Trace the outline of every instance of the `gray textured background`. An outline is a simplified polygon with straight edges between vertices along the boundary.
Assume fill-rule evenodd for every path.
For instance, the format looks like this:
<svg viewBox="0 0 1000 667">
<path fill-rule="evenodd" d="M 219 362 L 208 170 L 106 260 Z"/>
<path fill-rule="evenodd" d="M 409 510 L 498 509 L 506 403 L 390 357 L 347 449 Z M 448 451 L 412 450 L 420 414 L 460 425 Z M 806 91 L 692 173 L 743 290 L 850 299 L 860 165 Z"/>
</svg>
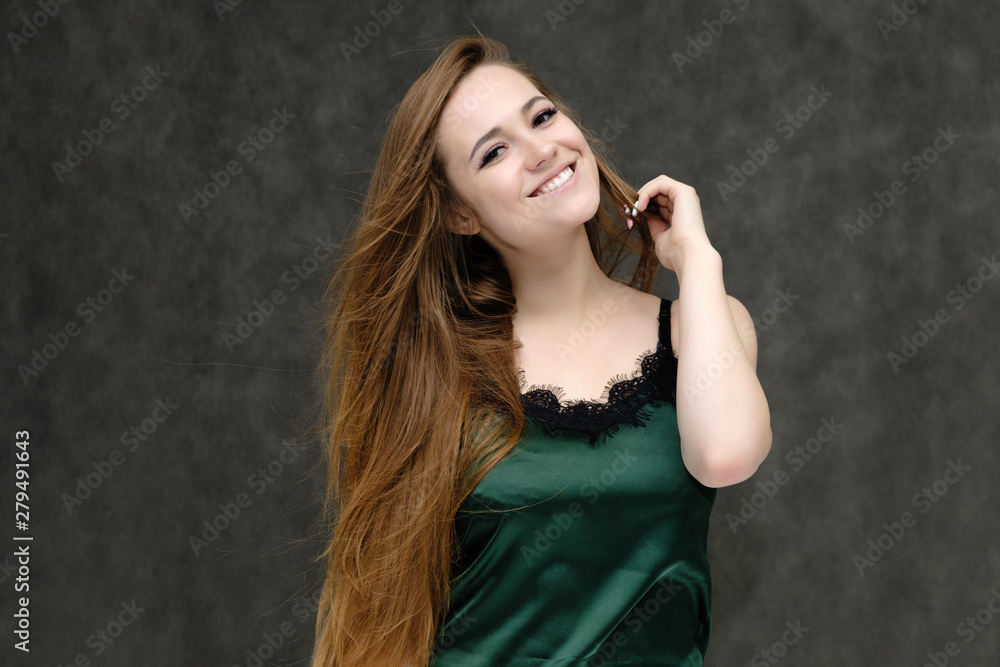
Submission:
<svg viewBox="0 0 1000 667">
<path fill-rule="evenodd" d="M 938 664 L 988 665 L 1000 651 L 1000 620 L 985 608 L 1000 584 L 997 395 L 1000 278 L 976 284 L 976 271 L 999 251 L 997 179 L 1000 142 L 997 2 L 897 2 L 915 13 L 885 35 L 877 22 L 892 20 L 893 2 L 555 2 L 401 2 L 402 9 L 349 63 L 341 46 L 389 3 L 301 2 L 211 3 L 68 3 L 34 33 L 22 23 L 42 11 L 36 2 L 9 2 L 2 11 L 2 332 L 2 628 L 4 664 L 93 665 L 249 665 L 270 632 L 289 634 L 268 664 L 302 664 L 312 640 L 310 537 L 321 480 L 308 474 L 316 457 L 299 444 L 312 419 L 316 335 L 309 325 L 330 267 L 313 259 L 342 238 L 354 220 L 385 117 L 446 38 L 466 33 L 470 19 L 530 63 L 581 112 L 587 125 L 612 137 L 621 169 L 635 187 L 663 172 L 698 188 L 710 238 L 723 256 L 727 289 L 761 321 L 759 373 L 772 409 L 773 453 L 753 479 L 720 492 L 709 545 L 714 575 L 714 629 L 708 665 L 922 665 L 938 652 Z M 14 432 L 30 430 L 31 656 L 12 651 Z M 723 197 L 717 183 L 771 137 L 779 148 L 741 187 Z M 199 215 L 185 221 L 178 208 L 235 159 L 241 169 Z M 863 234 L 850 239 L 843 229 L 898 178 L 906 189 Z M 894 369 L 887 358 L 941 309 L 943 322 L 909 362 Z M 251 163 L 239 145 L 285 108 L 293 116 Z M 68 174 L 53 168 L 106 117 L 114 127 Z M 190 540 L 243 493 L 246 508 L 196 554 Z M 791 136 L 775 123 L 807 102 L 813 85 L 832 93 Z M 246 340 L 233 345 L 240 321 L 278 289 L 281 300 Z M 734 18 L 681 68 L 674 60 L 728 7 Z M 68 324 L 78 326 L 36 376 L 20 372 Z M 822 418 L 843 425 L 808 461 L 794 453 L 819 433 Z M 121 98 L 158 66 L 163 73 L 123 119 Z M 951 462 L 968 468 L 954 485 L 939 481 L 933 505 L 914 497 L 943 477 Z M 855 560 L 880 539 L 891 549 L 861 572 Z M 905 163 L 926 150 L 936 161 L 914 181 Z M 655 293 L 673 299 L 677 281 L 663 269 Z M 122 268 L 134 277 L 118 294 L 102 291 Z M 936 135 L 949 129 L 958 136 L 945 153 L 932 153 Z M 89 498 L 67 505 L 79 482 L 94 472 Z M 809 628 L 794 645 L 782 645 L 787 622 Z M 898 538 L 882 534 L 907 511 L 914 518 Z M 109 644 L 96 631 L 116 632 L 118 615 L 130 624 Z M 158 423 L 157 399 L 178 406 Z M 147 420 L 143 441 L 122 435 Z M 783 292 L 792 306 L 769 313 Z M 957 300 L 958 284 L 979 291 Z"/>
</svg>

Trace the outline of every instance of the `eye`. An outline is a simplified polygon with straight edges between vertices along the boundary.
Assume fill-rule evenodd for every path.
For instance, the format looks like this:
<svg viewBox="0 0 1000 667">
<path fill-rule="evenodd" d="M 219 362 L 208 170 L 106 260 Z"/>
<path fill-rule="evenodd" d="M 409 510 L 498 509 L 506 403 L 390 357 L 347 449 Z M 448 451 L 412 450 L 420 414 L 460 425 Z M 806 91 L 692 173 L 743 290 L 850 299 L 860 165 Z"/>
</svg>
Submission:
<svg viewBox="0 0 1000 667">
<path fill-rule="evenodd" d="M 497 152 L 505 147 L 501 145 L 497 145 L 491 149 L 484 155 L 482 160 L 479 166 L 482 168 L 483 167 L 497 157 Z"/>
<path fill-rule="evenodd" d="M 539 124 L 543 123 L 556 114 L 559 111 L 553 107 L 544 110 L 537 115 L 534 120 L 535 120 L 534 126 L 538 126 Z M 541 119 L 541 122 L 538 121 Z"/>
<path fill-rule="evenodd" d="M 551 107 L 540 112 L 533 120 L 532 126 L 537 127 L 545 123 L 553 116 L 559 112 L 555 107 Z M 505 149 L 504 145 L 497 145 L 488 151 L 483 157 L 478 167 L 483 168 L 490 162 L 498 157 L 498 151 Z"/>
</svg>

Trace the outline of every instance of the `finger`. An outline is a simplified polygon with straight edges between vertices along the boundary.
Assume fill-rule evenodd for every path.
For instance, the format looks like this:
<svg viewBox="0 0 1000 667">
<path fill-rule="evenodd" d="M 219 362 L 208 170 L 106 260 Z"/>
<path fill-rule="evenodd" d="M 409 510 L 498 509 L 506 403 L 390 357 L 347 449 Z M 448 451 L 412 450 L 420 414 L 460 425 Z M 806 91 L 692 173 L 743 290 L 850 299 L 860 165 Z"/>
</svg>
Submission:
<svg viewBox="0 0 1000 667">
<path fill-rule="evenodd" d="M 657 183 L 658 179 L 654 179 L 641 186 L 637 191 L 637 199 L 632 205 L 632 211 L 633 217 L 639 213 L 646 210 L 651 198 L 656 195 L 658 190 Z"/>
<path fill-rule="evenodd" d="M 658 209 L 666 205 L 672 205 L 672 200 L 677 188 L 682 183 L 664 175 L 651 180 L 638 189 L 636 202 L 632 206 L 634 215 L 642 211 L 656 213 Z"/>
<path fill-rule="evenodd" d="M 642 200 L 645 195 L 644 195 L 641 188 L 637 192 L 637 198 L 635 202 L 630 205 L 630 211 L 631 216 L 635 217 L 644 207 Z"/>
<path fill-rule="evenodd" d="M 657 191 L 647 191 L 649 184 L 637 191 L 638 195 L 636 201 L 632 205 L 631 213 L 633 217 L 642 212 L 654 214 L 659 214 L 659 205 L 656 199 Z"/>
<path fill-rule="evenodd" d="M 659 215 L 666 220 L 667 214 L 657 210 L 666 206 L 672 214 L 676 198 L 682 195 L 682 191 L 686 186 L 686 184 L 662 174 L 649 181 L 637 190 L 637 199 L 632 205 L 632 212 L 633 218 L 641 212 Z"/>
</svg>

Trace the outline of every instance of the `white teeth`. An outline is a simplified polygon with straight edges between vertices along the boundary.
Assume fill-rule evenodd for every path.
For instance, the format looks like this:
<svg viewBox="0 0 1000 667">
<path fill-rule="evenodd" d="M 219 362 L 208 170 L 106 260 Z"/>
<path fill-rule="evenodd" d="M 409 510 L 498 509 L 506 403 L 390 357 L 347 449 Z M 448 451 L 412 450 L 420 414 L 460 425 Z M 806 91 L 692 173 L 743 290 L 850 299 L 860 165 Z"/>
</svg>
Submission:
<svg viewBox="0 0 1000 667">
<path fill-rule="evenodd" d="M 567 167 L 566 169 L 540 188 L 539 191 L 542 195 L 548 193 L 556 189 L 562 185 L 573 175 L 573 171 L 571 167 Z"/>
</svg>

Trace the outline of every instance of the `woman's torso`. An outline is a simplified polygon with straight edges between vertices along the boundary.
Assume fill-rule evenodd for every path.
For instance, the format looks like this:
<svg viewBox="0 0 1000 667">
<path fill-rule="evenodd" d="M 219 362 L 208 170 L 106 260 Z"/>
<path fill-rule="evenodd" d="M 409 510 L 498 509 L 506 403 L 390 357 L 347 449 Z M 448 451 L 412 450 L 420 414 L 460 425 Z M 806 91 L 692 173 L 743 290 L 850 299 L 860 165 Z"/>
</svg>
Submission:
<svg viewBox="0 0 1000 667">
<path fill-rule="evenodd" d="M 449 614 L 435 647 L 435 667 L 490 665 L 700 665 L 709 638 L 711 585 L 707 554 L 707 528 L 716 490 L 702 486 L 687 471 L 681 458 L 675 406 L 676 360 L 670 350 L 670 302 L 661 299 L 657 349 L 644 357 L 637 376 L 614 384 L 605 404 L 585 400 L 562 405 L 551 391 L 536 388 L 522 394 L 527 416 L 527 430 L 513 451 L 490 471 L 463 504 L 455 523 L 462 558 L 454 567 Z"/>
</svg>

